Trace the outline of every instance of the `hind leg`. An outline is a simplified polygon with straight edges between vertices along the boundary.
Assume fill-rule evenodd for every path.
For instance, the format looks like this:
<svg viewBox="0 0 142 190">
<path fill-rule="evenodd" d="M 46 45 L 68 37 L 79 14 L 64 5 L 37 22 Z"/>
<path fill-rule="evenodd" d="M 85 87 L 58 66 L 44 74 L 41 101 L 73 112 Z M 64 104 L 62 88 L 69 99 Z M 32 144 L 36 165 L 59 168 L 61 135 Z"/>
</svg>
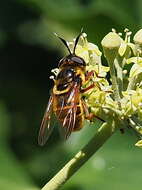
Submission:
<svg viewBox="0 0 142 190">
<path fill-rule="evenodd" d="M 82 100 L 83 109 L 85 114 L 85 119 L 92 121 L 95 117 L 96 118 L 102 121 L 103 123 L 104 121 L 104 120 L 94 114 L 89 112 L 88 108 L 85 102 Z"/>
</svg>

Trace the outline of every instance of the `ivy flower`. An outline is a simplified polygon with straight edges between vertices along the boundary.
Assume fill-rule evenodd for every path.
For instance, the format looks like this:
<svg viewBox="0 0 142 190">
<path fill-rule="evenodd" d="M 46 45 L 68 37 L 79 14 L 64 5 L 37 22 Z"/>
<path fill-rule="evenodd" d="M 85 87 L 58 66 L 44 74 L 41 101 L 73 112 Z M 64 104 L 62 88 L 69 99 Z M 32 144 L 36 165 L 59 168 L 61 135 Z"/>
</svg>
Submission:
<svg viewBox="0 0 142 190">
<path fill-rule="evenodd" d="M 90 84 L 94 84 L 94 87 L 87 91 L 82 94 L 83 97 L 91 113 L 105 122 L 113 121 L 116 127 L 120 129 L 126 126 L 130 126 L 134 130 L 141 136 L 142 136 L 142 77 L 142 58 L 139 49 L 142 48 L 141 44 L 142 38 L 139 33 L 134 37 L 135 41 L 131 43 L 131 32 L 127 29 L 125 29 L 125 37 L 124 39 L 114 30 L 106 35 L 103 39 L 101 43 L 103 47 L 104 55 L 108 63 L 108 66 L 104 66 L 101 59 L 102 53 L 99 49 L 97 45 L 92 43 L 88 42 L 87 35 L 83 33 L 76 48 L 75 54 L 85 59 L 86 65 L 86 72 L 93 72 L 94 74 L 88 82 L 84 84 L 83 88 L 87 88 Z M 71 49 L 73 48 L 73 42 L 68 42 Z M 54 74 L 57 73 L 57 70 L 53 70 Z M 140 29 L 140 34 L 142 31 Z M 137 44 L 139 45 L 137 49 Z M 141 145 L 141 142 L 138 144 Z"/>
</svg>

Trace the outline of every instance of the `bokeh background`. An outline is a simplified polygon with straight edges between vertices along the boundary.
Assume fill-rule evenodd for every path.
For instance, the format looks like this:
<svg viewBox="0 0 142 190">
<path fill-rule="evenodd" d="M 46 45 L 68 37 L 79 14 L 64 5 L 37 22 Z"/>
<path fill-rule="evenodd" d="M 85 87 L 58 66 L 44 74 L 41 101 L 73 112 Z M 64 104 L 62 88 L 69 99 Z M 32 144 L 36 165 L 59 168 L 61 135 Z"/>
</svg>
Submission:
<svg viewBox="0 0 142 190">
<path fill-rule="evenodd" d="M 84 129 L 77 133 L 72 135 L 70 139 L 66 142 L 61 142 L 57 128 L 54 131 L 46 146 L 40 148 L 37 143 L 37 137 L 40 124 L 49 96 L 49 91 L 53 84 L 49 77 L 51 75 L 50 70 L 56 67 L 58 62 L 67 52 L 63 46 L 53 34 L 55 32 L 66 39 L 71 41 L 79 33 L 82 27 L 88 35 L 88 40 L 98 45 L 102 51 L 100 44 L 101 40 L 114 27 L 118 32 L 122 32 L 125 28 L 129 28 L 134 33 L 142 27 L 142 1 L 138 0 L 133 1 L 127 0 L 65 0 L 1 0 L 0 3 L 0 190 L 38 190 L 61 169 L 68 160 L 89 140 L 96 130 L 95 128 L 87 125 Z M 64 190 L 98 190 L 103 189 L 116 190 L 123 189 L 128 190 L 141 189 L 142 183 L 142 150 L 135 147 L 134 144 L 137 140 L 136 136 L 131 131 L 127 131 L 124 135 L 117 133 L 81 168 L 62 188 Z"/>
</svg>

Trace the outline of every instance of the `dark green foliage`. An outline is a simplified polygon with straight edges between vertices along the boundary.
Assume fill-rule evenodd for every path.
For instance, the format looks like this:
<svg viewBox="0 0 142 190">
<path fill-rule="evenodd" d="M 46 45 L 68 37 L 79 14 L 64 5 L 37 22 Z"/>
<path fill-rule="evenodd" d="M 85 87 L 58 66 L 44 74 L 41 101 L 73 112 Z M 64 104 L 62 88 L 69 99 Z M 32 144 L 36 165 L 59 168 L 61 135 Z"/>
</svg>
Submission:
<svg viewBox="0 0 142 190">
<path fill-rule="evenodd" d="M 82 27 L 87 34 L 89 40 L 99 45 L 102 38 L 113 28 L 121 32 L 126 27 L 135 32 L 142 25 L 142 13 L 141 9 L 142 5 L 141 1 L 117 0 L 109 0 L 105 1 L 101 0 L 59 0 L 16 0 L 6 0 L 0 2 L 0 102 L 0 189 L 5 190 L 36 190 L 51 178 L 68 160 L 77 151 L 88 141 L 95 132 L 93 127 L 89 127 L 73 135 L 69 141 L 64 144 L 60 141 L 57 128 L 54 132 L 46 146 L 41 148 L 37 144 L 37 136 L 40 124 L 49 96 L 49 91 L 53 83 L 49 78 L 51 69 L 57 67 L 58 60 L 65 54 L 63 46 L 53 34 L 55 32 L 66 39 L 71 40 L 79 33 Z M 134 147 L 135 136 L 131 133 L 129 136 L 116 134 L 94 158 L 93 158 L 64 186 L 64 190 L 73 190 L 116 189 L 127 189 L 132 190 L 141 188 L 141 150 Z M 94 165 L 95 158 L 97 165 Z"/>
</svg>

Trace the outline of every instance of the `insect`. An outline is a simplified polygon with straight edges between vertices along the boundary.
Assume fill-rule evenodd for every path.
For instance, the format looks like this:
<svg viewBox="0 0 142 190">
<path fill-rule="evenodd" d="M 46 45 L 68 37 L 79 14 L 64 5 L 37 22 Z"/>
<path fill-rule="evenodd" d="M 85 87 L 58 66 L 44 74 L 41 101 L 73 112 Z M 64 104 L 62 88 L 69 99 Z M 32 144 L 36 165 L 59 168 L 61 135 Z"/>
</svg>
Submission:
<svg viewBox="0 0 142 190">
<path fill-rule="evenodd" d="M 54 86 L 52 90 L 48 105 L 43 118 L 39 132 L 38 141 L 39 145 L 44 145 L 49 137 L 53 129 L 53 125 L 52 127 L 51 122 L 52 113 L 54 113 L 57 119 L 61 124 L 63 131 L 64 138 L 67 139 L 73 131 L 77 131 L 81 129 L 83 127 L 83 123 L 84 119 L 90 119 L 93 117 L 92 116 L 89 112 L 87 107 L 81 95 L 84 92 L 94 87 L 93 83 L 89 86 L 86 88 L 82 89 L 82 85 L 86 83 L 93 76 L 93 72 L 86 72 L 86 64 L 83 58 L 77 56 L 75 52 L 77 44 L 81 35 L 82 35 L 82 31 L 77 37 L 74 44 L 73 52 L 72 53 L 66 41 L 62 38 L 58 36 L 58 37 L 64 44 L 67 48 L 70 54 L 66 56 L 60 60 L 58 65 L 59 69 L 59 72 L 54 80 Z"/>
</svg>

